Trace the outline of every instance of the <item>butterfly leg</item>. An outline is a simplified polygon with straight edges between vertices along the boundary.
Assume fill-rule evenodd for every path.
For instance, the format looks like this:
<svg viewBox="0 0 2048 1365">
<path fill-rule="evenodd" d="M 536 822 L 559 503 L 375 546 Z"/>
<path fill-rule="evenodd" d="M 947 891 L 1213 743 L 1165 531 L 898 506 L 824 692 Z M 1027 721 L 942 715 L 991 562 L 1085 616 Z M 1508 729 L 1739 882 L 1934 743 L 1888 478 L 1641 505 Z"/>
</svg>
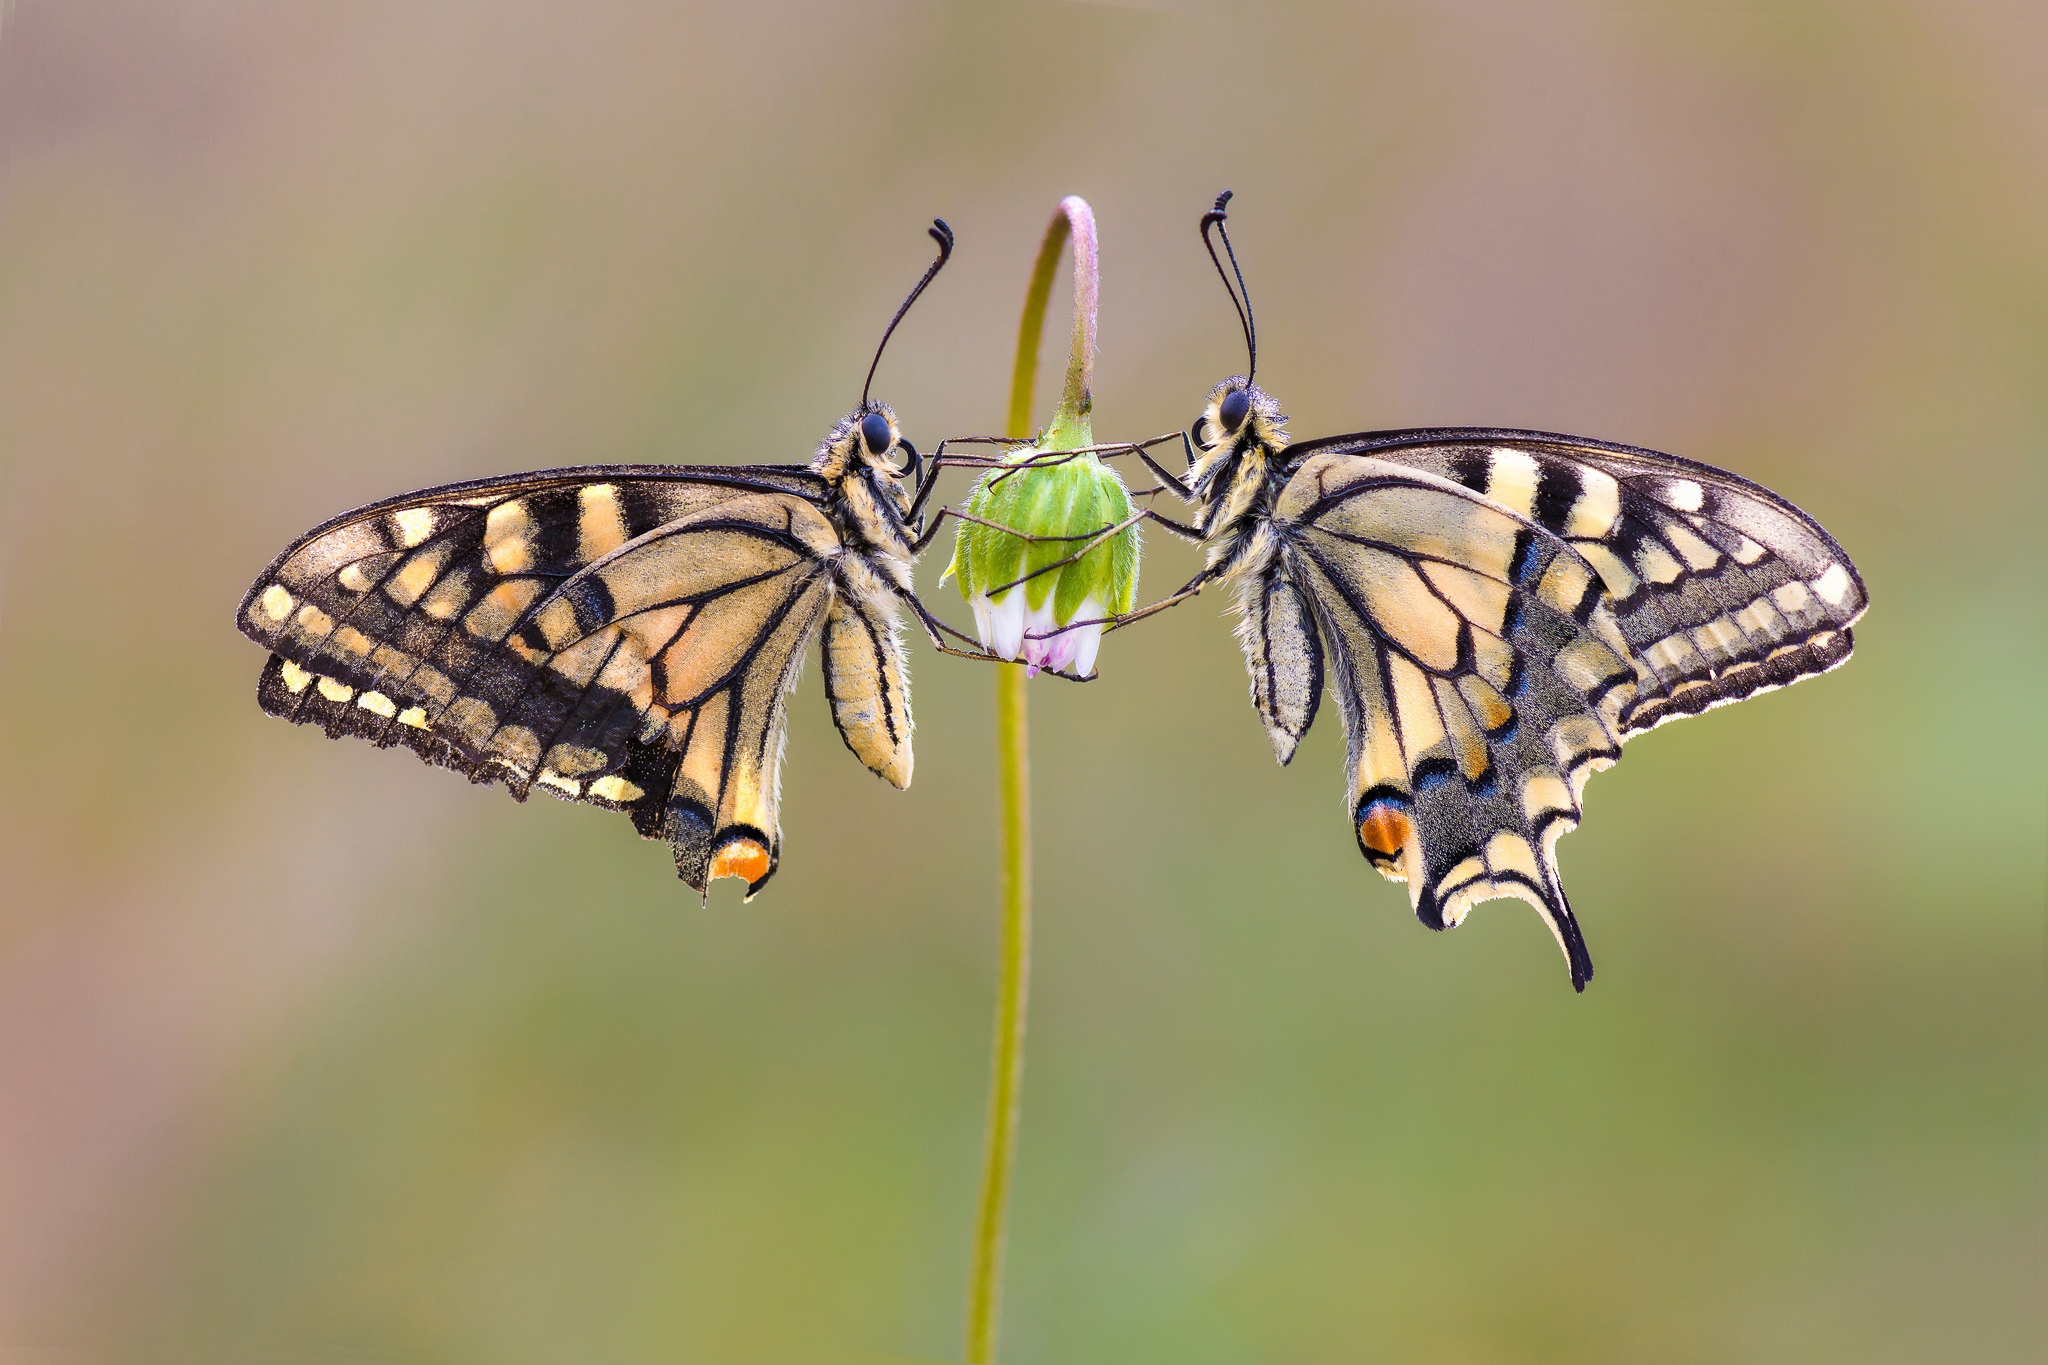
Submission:
<svg viewBox="0 0 2048 1365">
<path fill-rule="evenodd" d="M 983 649 L 975 638 L 945 622 L 928 608 L 913 594 L 903 594 L 906 600 L 919 620 L 933 646 L 941 652 L 955 656 L 985 661 L 1002 662 L 999 658 Z M 973 648 L 962 649 L 946 643 L 946 636 L 950 636 Z"/>
<path fill-rule="evenodd" d="M 1041 543 L 1087 541 L 1091 543 L 1072 556 L 1034 572 L 1030 577 L 1073 562 L 1101 539 L 1114 534 L 1151 514 L 1142 512 L 1114 526 L 1072 535 L 1037 535 L 1023 532 L 948 506 L 935 513 L 932 525 L 913 544 L 913 550 L 922 551 L 936 535 L 945 518 L 949 516 L 999 531 L 1025 541 Z M 990 590 L 991 594 L 1005 590 L 1014 583 Z"/>
<path fill-rule="evenodd" d="M 1013 447 L 1029 444 L 1027 439 L 1002 436 L 967 436 L 943 438 L 934 450 L 926 477 L 922 480 L 911 506 L 912 517 L 920 512 L 935 485 L 941 468 L 992 468 L 1002 466 L 1002 461 L 996 457 L 947 455 L 948 445 L 1000 445 Z"/>
<path fill-rule="evenodd" d="M 1187 432 L 1181 431 L 1130 447 L 1165 489 L 1186 502 L 1194 502 L 1196 495 L 1180 477 L 1173 475 L 1150 456 L 1149 446 L 1177 438 L 1181 441 L 1190 467 L 1195 461 L 1194 446 Z"/>
<path fill-rule="evenodd" d="M 1092 550 L 1123 531 L 1153 516 L 1148 510 L 1143 509 L 1122 521 L 1091 533 L 1065 536 L 1037 536 L 1014 531 L 979 518 L 958 514 L 962 517 L 1032 542 L 1068 542 L 1079 540 L 1086 542 L 1068 555 L 1009 581 L 986 589 L 986 595 L 993 598 L 1044 574 L 1055 571 L 1076 562 Z"/>
<path fill-rule="evenodd" d="M 1206 541 L 1207 535 L 1198 528 L 1178 522 L 1147 508 L 1143 514 L 1144 518 L 1158 525 L 1172 534 L 1189 543 L 1200 544 Z"/>
<path fill-rule="evenodd" d="M 1118 629 L 1164 611 L 1199 594 L 1203 588 L 1220 576 L 1215 569 L 1204 569 L 1180 589 L 1167 597 L 1131 612 L 1118 615 L 1077 620 L 1037 638 L 1044 639 L 1087 626 L 1100 625 L 1107 631 Z"/>
<path fill-rule="evenodd" d="M 1003 663 L 1016 662 L 1004 659 L 984 649 L 975 638 L 949 625 L 929 610 L 913 594 L 905 598 L 919 619 L 935 649 L 944 654 L 984 662 Z M 1041 672 L 1067 681 L 1088 682 L 1095 679 L 1050 668 L 1041 668 Z M 944 642 L 947 635 L 974 647 L 969 649 L 959 648 Z"/>
</svg>

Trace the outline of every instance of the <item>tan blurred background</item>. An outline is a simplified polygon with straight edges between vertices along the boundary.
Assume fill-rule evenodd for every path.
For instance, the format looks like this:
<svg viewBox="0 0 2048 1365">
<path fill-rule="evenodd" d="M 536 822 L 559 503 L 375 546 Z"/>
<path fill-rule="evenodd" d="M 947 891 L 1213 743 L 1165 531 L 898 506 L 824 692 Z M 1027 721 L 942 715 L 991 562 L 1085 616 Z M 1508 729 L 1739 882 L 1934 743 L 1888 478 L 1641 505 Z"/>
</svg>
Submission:
<svg viewBox="0 0 2048 1365">
<path fill-rule="evenodd" d="M 853 400 L 878 329 L 925 259 L 930 216 L 959 229 L 956 263 L 905 325 L 876 383 L 921 444 L 997 423 L 1029 252 L 1060 194 L 1089 196 L 1104 234 L 1098 433 L 1131 437 L 1182 427 L 1242 352 L 1194 222 L 1226 185 L 1266 345 L 1260 371 L 1304 435 L 1423 423 L 1514 423 L 1647 444 L 1739 469 L 1810 508 L 1857 557 L 1875 604 L 1844 672 L 1661 731 L 1595 784 L 1562 862 L 1601 974 L 1580 999 L 1534 913 L 1506 902 L 1439 938 L 1359 858 L 1344 816 L 1334 711 L 1287 771 L 1272 764 L 1217 600 L 1109 641 L 1096 686 L 1034 683 L 1040 939 L 1004 1351 L 1013 1362 L 2011 1361 L 2040 1349 L 2044 806 L 2042 477 L 2048 458 L 2048 11 L 2031 3 L 1659 5 L 798 4 L 12 3 L 0 41 L 0 1360 L 21 1361 L 649 1362 L 954 1356 L 979 1155 L 995 948 L 991 675 L 917 647 L 918 781 L 893 794 L 842 751 L 812 672 L 792 707 L 783 871 L 751 907 L 724 883 L 706 912 L 618 817 L 476 789 L 412 761 L 264 719 L 232 610 L 255 571 L 301 529 L 361 501 L 459 477 L 599 460 L 799 461 Z M 1194 561 L 1154 538 L 1146 587 L 1170 588 Z M 934 554 L 920 582 L 964 623 Z"/>
</svg>

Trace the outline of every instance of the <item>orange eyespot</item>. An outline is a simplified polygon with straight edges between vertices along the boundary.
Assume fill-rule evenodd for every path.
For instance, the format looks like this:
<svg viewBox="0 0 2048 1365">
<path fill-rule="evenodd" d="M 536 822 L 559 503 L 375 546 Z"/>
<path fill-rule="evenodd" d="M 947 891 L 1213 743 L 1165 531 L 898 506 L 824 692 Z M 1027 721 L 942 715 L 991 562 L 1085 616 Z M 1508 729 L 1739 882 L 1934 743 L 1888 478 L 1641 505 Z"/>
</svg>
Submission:
<svg viewBox="0 0 2048 1365">
<path fill-rule="evenodd" d="M 770 854 L 757 840 L 742 836 L 730 840 L 715 853 L 710 863 L 709 880 L 731 877 L 738 878 L 752 885 L 766 876 L 770 869 Z"/>
<path fill-rule="evenodd" d="M 1412 828 L 1408 815 L 1390 801 L 1376 801 L 1360 815 L 1358 827 L 1360 842 L 1370 855 L 1392 858 L 1398 855 L 1411 836 Z"/>
</svg>

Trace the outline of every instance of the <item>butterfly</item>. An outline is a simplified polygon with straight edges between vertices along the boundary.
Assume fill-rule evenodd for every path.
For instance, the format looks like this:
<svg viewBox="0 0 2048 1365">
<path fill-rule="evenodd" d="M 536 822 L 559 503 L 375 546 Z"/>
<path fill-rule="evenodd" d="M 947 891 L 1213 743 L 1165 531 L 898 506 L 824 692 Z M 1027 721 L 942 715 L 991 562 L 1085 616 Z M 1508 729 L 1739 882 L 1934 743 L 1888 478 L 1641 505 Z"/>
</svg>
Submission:
<svg viewBox="0 0 2048 1365">
<path fill-rule="evenodd" d="M 922 460 L 887 406 L 868 398 L 876 365 L 896 325 L 949 258 L 955 238 L 942 219 L 933 224 L 938 254 L 885 330 L 859 404 L 830 430 L 809 465 L 598 465 L 489 478 L 410 493 L 337 516 L 294 542 L 256 579 L 237 611 L 239 629 L 272 652 L 257 687 L 264 712 L 414 753 L 523 799 L 533 790 L 627 814 L 643 837 L 668 841 L 680 878 L 702 894 L 717 877 L 743 879 L 750 899 L 777 869 L 782 848 L 778 812 L 787 700 L 811 642 L 822 639 L 825 691 L 842 739 L 865 766 L 899 789 L 912 780 L 912 719 L 897 607 L 907 601 L 930 630 L 937 626 L 912 593 L 911 565 L 928 536 L 903 484 L 918 482 Z"/>
<path fill-rule="evenodd" d="M 1217 384 L 1183 441 L 1189 468 L 1175 476 L 1138 451 L 1166 489 L 1197 507 L 1192 526 L 1149 518 L 1205 549 L 1203 570 L 1177 593 L 1112 625 L 1171 606 L 1220 581 L 1234 586 L 1252 699 L 1282 765 L 1311 726 L 1327 683 L 1336 694 L 1348 737 L 1348 803 L 1361 853 L 1382 875 L 1408 884 L 1414 914 L 1431 929 L 1453 928 L 1482 900 L 1520 897 L 1543 913 L 1582 992 L 1594 969 L 1556 868 L 1556 840 L 1578 824 L 1587 777 L 1615 762 L 1625 741 L 1661 724 L 1825 672 L 1846 662 L 1868 595 L 1852 562 L 1818 522 L 1765 487 L 1708 465 L 1636 447 L 1543 432 L 1486 428 L 1394 429 L 1293 442 L 1276 401 L 1254 383 L 1257 338 L 1242 275 L 1226 232 L 1226 191 L 1202 220 L 1202 236 L 1239 316 L 1249 353 L 1247 372 Z M 1226 274 L 1209 235 L 1213 227 L 1232 263 Z"/>
</svg>

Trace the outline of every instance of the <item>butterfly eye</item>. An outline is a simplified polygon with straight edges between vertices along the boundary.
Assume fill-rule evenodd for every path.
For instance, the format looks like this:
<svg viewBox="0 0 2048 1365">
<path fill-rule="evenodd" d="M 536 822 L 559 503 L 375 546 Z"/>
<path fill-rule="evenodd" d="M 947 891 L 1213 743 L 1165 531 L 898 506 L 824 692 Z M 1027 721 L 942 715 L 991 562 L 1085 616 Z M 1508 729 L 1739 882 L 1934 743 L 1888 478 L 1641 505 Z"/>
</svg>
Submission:
<svg viewBox="0 0 2048 1365">
<path fill-rule="evenodd" d="M 1235 433 L 1241 428 L 1249 412 L 1250 400 L 1248 392 L 1244 389 L 1234 389 L 1223 399 L 1218 412 L 1218 421 L 1226 432 Z"/>
<path fill-rule="evenodd" d="M 868 453 L 872 456 L 878 457 L 886 453 L 894 443 L 890 422 L 880 413 L 871 412 L 861 419 L 860 426 L 861 437 Z"/>
</svg>

